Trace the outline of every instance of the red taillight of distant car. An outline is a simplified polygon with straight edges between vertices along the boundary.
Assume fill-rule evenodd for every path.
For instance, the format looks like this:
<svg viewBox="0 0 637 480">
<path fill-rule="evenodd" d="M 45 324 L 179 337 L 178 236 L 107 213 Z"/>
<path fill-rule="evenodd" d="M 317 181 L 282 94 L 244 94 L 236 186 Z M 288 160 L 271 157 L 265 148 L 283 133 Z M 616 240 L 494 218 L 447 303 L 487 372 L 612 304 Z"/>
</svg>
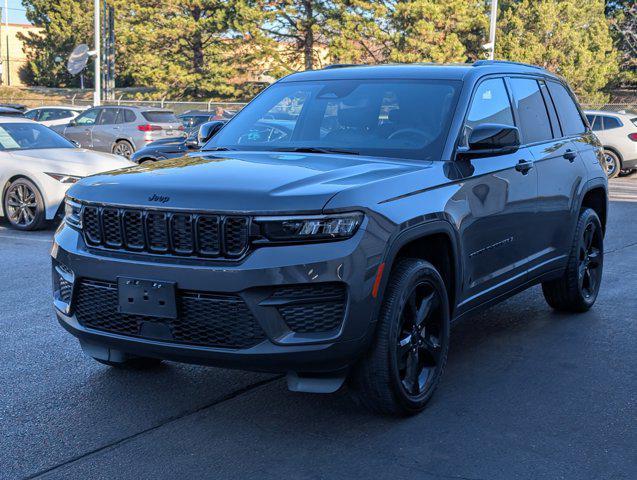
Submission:
<svg viewBox="0 0 637 480">
<path fill-rule="evenodd" d="M 185 127 L 182 125 L 181 124 L 178 128 L 179 131 L 185 131 Z"/>
<path fill-rule="evenodd" d="M 637 133 L 632 133 L 628 135 L 628 138 L 633 141 L 637 142 Z"/>
<path fill-rule="evenodd" d="M 147 132 L 154 131 L 162 130 L 162 127 L 158 125 L 146 124 L 142 125 L 137 125 L 137 129 L 143 132 Z"/>
</svg>

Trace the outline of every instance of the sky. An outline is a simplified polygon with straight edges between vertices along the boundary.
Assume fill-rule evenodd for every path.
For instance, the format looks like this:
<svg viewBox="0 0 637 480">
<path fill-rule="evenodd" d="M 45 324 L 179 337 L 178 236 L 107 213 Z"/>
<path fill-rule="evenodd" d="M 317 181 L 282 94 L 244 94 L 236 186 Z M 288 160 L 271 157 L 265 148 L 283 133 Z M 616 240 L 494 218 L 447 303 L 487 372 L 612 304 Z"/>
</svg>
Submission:
<svg viewBox="0 0 637 480">
<path fill-rule="evenodd" d="M 20 0 L 7 0 L 8 7 L 9 23 L 29 23 L 25 16 L 25 9 Z M 3 9 L 2 18 L 3 23 L 5 19 L 4 4 L 4 0 L 0 0 L 0 6 Z"/>
</svg>

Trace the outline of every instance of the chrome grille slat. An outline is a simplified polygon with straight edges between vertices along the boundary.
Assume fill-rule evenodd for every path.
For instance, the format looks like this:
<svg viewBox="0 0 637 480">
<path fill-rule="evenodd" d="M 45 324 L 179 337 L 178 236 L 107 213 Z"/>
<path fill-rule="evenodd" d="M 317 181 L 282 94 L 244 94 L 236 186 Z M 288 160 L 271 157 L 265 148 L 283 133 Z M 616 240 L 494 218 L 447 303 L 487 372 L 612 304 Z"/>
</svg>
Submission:
<svg viewBox="0 0 637 480">
<path fill-rule="evenodd" d="M 196 214 L 159 210 L 150 210 L 111 206 L 84 205 L 82 209 L 83 233 L 86 244 L 92 247 L 141 253 L 207 258 L 239 259 L 247 252 L 249 244 L 250 218 L 246 216 L 227 216 L 211 214 Z"/>
</svg>

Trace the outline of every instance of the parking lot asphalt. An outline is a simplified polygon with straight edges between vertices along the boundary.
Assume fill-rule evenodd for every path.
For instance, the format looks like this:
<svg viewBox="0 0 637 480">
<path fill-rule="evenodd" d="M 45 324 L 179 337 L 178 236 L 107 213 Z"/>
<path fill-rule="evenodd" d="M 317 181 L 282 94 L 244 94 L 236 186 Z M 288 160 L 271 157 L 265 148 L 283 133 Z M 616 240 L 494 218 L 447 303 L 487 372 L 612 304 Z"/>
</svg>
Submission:
<svg viewBox="0 0 637 480">
<path fill-rule="evenodd" d="M 555 314 L 546 304 L 537 286 L 454 327 L 449 362 L 443 381 L 425 413 L 404 419 L 373 416 L 355 406 L 343 392 L 324 396 L 288 393 L 284 380 L 277 376 L 169 363 L 150 371 L 119 371 L 100 365 L 83 355 L 76 341 L 57 324 L 51 307 L 49 249 L 53 230 L 31 233 L 15 232 L 0 222 L 0 478 L 82 478 L 87 479 L 145 478 L 312 478 L 527 479 L 637 479 L 637 175 L 613 180 L 602 289 L 594 309 L 582 315 Z"/>
</svg>

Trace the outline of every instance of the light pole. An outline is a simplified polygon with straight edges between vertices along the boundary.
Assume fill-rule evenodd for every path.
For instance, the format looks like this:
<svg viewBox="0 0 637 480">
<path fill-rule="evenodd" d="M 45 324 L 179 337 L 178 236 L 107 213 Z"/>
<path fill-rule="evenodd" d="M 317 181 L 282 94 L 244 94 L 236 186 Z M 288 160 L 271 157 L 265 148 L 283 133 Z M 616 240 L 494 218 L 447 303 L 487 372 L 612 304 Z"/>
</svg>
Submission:
<svg viewBox="0 0 637 480">
<path fill-rule="evenodd" d="M 93 106 L 99 106 L 101 102 L 101 82 L 100 65 L 101 61 L 100 50 L 100 31 L 101 27 L 100 22 L 100 0 L 94 0 L 94 47 L 93 51 L 94 59 L 94 93 Z"/>
<path fill-rule="evenodd" d="M 498 6 L 498 0 L 491 0 L 490 26 L 489 35 L 489 43 L 484 47 L 489 49 L 489 59 L 494 61 L 495 51 L 495 45 L 496 29 Z"/>
</svg>

